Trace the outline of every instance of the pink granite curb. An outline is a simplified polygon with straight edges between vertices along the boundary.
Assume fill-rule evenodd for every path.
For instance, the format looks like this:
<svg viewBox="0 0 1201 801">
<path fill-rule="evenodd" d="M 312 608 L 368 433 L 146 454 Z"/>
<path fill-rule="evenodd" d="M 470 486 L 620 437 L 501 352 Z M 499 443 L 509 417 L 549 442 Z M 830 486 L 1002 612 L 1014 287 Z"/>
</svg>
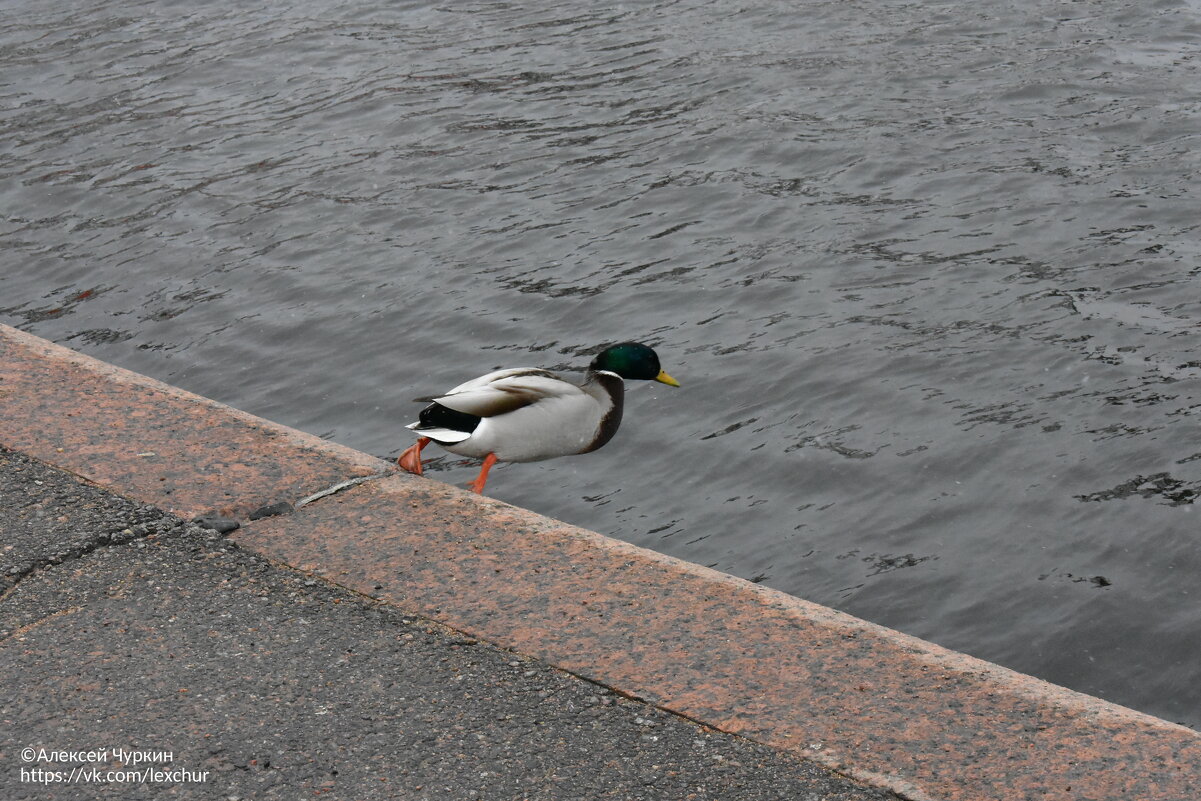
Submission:
<svg viewBox="0 0 1201 801">
<path fill-rule="evenodd" d="M 344 480 L 381 473 L 393 468 L 389 463 L 338 444 L 257 417 L 147 377 L 86 356 L 7 326 L 0 327 L 0 443 L 141 501 L 154 504 L 186 518 L 202 514 L 243 516 L 264 505 L 295 501 Z"/>
<path fill-rule="evenodd" d="M 0 442 L 123 494 L 188 515 L 216 511 L 240 516 L 259 505 L 303 497 L 350 478 L 377 476 L 286 514 L 245 524 L 232 538 L 242 547 L 634 695 L 715 728 L 734 732 L 914 799 L 1097 799 L 1201 799 L 1201 735 L 1189 729 L 1086 696 L 772 590 L 432 481 L 391 471 L 380 461 L 0 326 Z"/>
</svg>

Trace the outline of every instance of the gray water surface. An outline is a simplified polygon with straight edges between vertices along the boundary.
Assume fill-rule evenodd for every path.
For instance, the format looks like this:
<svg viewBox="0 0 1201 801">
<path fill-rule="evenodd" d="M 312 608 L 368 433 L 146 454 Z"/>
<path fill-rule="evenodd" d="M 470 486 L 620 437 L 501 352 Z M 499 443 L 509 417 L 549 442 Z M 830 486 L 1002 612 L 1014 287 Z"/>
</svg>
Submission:
<svg viewBox="0 0 1201 801">
<path fill-rule="evenodd" d="M 493 470 L 489 494 L 561 519 L 777 588 L 1088 693 L 1195 726 L 1201 723 L 1201 552 L 1193 503 L 1201 489 L 1201 250 L 1196 185 L 1201 159 L 1201 6 L 1196 2 L 653 2 L 606 6 L 569 0 L 552 4 L 311 2 L 248 10 L 239 4 L 10 2 L 0 14 L 0 320 L 251 412 L 386 457 L 408 446 L 418 398 L 502 365 L 581 369 L 597 345 L 626 338 L 651 342 L 683 387 L 632 386 L 622 432 L 597 454 Z M 431 448 L 430 477 L 462 484 L 475 476 L 476 465 Z"/>
</svg>

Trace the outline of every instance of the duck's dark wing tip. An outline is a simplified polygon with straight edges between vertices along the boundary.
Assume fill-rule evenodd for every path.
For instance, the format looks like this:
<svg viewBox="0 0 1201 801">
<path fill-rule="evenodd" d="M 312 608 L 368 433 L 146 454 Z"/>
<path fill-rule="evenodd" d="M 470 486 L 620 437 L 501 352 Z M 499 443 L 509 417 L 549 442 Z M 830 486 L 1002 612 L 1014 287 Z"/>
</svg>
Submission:
<svg viewBox="0 0 1201 801">
<path fill-rule="evenodd" d="M 453 410 L 438 403 L 434 403 L 421 411 L 419 418 L 419 424 L 415 430 L 420 431 L 424 429 L 446 429 L 454 431 L 459 431 L 469 434 L 476 428 L 481 420 L 480 416 Z"/>
</svg>

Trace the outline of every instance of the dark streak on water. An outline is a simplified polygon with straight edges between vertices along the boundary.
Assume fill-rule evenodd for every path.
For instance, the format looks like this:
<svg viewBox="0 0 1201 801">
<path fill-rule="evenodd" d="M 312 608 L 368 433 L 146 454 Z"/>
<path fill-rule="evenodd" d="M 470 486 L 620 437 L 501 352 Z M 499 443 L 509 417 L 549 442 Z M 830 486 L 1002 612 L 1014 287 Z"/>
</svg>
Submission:
<svg viewBox="0 0 1201 801">
<path fill-rule="evenodd" d="M 1201 724 L 1201 611 L 1198 607 L 1201 374 L 1197 176 L 1201 163 L 1201 10 L 1195 2 L 829 2 L 747 4 L 693 1 L 619 5 L 301 3 L 254 12 L 229 3 L 9 3 L 0 25 L 1 315 L 19 327 L 237 406 L 381 455 L 398 453 L 417 397 L 503 364 L 578 368 L 598 343 L 631 337 L 653 342 L 685 388 L 637 387 L 620 437 L 596 455 L 495 471 L 491 492 L 511 502 L 764 583 L 1073 687 L 1193 725 Z M 436 459 L 437 478 L 464 483 L 475 467 L 451 456 Z"/>
</svg>

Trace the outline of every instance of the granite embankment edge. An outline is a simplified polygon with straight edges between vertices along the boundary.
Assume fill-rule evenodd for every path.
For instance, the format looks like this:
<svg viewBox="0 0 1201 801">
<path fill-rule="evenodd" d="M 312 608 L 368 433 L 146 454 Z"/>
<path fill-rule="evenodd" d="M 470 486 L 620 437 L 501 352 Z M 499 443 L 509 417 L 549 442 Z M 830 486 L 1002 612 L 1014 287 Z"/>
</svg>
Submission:
<svg viewBox="0 0 1201 801">
<path fill-rule="evenodd" d="M 108 489 L 187 517 L 217 514 L 243 522 L 230 538 L 242 547 L 614 688 L 715 728 L 734 732 L 914 799 L 1181 799 L 1201 797 L 1201 736 L 1189 729 L 1071 691 L 737 578 L 634 546 L 444 484 L 396 471 L 382 460 L 251 415 L 0 324 L 0 444 L 76 474 Z M 287 513 L 249 521 L 252 511 L 273 505 Z M 296 501 L 341 485 L 346 487 L 295 509 Z"/>
</svg>

